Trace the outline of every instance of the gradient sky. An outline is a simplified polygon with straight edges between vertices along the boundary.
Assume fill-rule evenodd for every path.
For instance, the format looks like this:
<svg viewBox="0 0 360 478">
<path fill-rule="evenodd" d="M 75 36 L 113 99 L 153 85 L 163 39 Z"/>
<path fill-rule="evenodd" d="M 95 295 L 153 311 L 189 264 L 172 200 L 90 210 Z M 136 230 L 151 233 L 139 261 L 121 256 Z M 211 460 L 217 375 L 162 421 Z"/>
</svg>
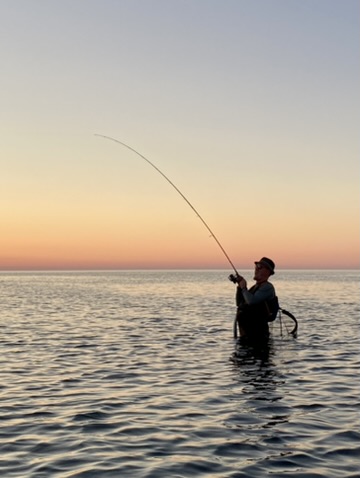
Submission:
<svg viewBox="0 0 360 478">
<path fill-rule="evenodd" d="M 209 224 L 239 269 L 252 267 L 253 261 L 264 255 L 272 257 L 279 268 L 359 268 L 360 205 L 359 200 L 359 30 L 360 8 L 358 0 L 13 0 L 0 0 L 1 35 L 0 52 L 2 71 L 0 82 L 1 200 L 0 269 L 159 268 L 228 268 L 225 257 L 191 209 L 169 184 L 141 158 L 117 144 L 93 135 L 106 134 L 126 143 L 155 163 L 181 190 Z"/>
</svg>

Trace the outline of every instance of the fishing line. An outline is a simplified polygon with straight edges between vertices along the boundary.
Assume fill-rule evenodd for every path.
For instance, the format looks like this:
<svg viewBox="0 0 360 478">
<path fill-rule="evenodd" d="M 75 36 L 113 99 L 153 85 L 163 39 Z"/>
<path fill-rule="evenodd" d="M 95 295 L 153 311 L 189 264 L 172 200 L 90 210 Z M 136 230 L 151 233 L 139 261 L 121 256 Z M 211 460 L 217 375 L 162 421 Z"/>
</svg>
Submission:
<svg viewBox="0 0 360 478">
<path fill-rule="evenodd" d="M 230 258 L 218 239 L 209 226 L 205 221 L 197 210 L 179 189 L 159 168 L 143 155 L 128 145 L 112 137 L 100 134 L 95 134 L 95 136 L 101 137 L 117 143 L 125 147 L 133 152 L 143 159 L 159 173 L 177 192 L 186 202 L 193 211 L 201 221 L 217 244 L 220 248 L 229 263 L 237 276 L 240 276 Z"/>
</svg>

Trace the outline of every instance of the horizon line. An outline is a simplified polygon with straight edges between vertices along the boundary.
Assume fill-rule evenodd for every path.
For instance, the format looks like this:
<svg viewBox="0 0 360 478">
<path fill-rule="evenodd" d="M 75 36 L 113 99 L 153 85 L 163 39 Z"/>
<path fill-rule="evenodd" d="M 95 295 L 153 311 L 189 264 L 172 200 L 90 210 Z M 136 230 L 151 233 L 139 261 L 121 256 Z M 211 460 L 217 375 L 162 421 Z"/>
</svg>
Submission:
<svg viewBox="0 0 360 478">
<path fill-rule="evenodd" d="M 136 267 L 137 268 L 26 268 L 22 269 L 20 268 L 0 269 L 0 273 L 21 272 L 108 272 L 137 271 L 225 271 L 230 270 L 230 268 L 214 267 L 201 268 L 195 267 L 191 268 L 191 267 L 182 268 L 176 267 L 144 267 L 140 268 Z M 347 270 L 360 271 L 360 267 L 284 267 L 282 268 L 277 268 L 276 271 L 295 271 L 299 270 L 304 271 L 327 270 L 327 271 L 336 270 L 336 271 Z M 239 268 L 248 271 L 252 271 L 254 268 Z"/>
</svg>

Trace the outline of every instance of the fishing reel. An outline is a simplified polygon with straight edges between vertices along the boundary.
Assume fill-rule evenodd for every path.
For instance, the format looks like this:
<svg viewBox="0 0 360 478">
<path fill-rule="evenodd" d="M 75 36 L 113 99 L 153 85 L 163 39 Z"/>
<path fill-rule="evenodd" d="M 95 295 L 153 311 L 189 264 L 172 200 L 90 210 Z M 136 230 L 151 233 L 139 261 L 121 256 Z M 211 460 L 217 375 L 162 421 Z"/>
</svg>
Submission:
<svg viewBox="0 0 360 478">
<path fill-rule="evenodd" d="M 235 284 L 239 283 L 238 282 L 241 277 L 238 275 L 230 274 L 228 277 L 229 280 Z"/>
</svg>

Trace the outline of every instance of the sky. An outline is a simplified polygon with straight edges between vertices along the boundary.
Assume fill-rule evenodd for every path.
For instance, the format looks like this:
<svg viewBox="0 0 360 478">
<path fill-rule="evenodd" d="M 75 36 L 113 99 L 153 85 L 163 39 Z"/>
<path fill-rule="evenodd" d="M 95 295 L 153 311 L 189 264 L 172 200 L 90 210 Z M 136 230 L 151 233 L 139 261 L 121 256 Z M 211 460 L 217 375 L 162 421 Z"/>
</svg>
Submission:
<svg viewBox="0 0 360 478">
<path fill-rule="evenodd" d="M 167 181 L 137 154 L 122 146 L 94 134 L 110 136 L 130 146 L 156 165 L 175 184 L 206 221 L 238 269 L 249 268 L 264 255 L 273 258 L 278 269 L 360 268 L 359 120 L 359 36 L 360 4 L 357 0 L 66 0 L 0 0 L 1 36 L 0 133 L 0 270 L 198 268 L 231 268 L 226 258 L 192 209 Z"/>
</svg>

